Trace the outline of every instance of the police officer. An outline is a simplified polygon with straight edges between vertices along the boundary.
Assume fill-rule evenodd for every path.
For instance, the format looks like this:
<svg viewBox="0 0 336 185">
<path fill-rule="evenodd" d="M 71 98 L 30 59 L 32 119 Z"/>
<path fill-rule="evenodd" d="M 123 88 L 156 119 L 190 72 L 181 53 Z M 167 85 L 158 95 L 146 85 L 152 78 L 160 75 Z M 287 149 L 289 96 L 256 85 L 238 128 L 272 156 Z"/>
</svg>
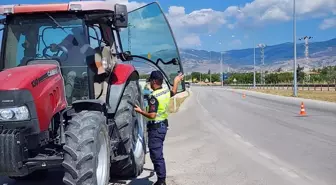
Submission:
<svg viewBox="0 0 336 185">
<path fill-rule="evenodd" d="M 163 144 L 167 132 L 168 124 L 168 111 L 170 100 L 170 98 L 176 94 L 178 85 L 180 83 L 184 76 L 181 74 L 175 77 L 173 86 L 172 90 L 162 88 L 163 78 L 163 74 L 159 71 L 152 71 L 148 80 L 153 91 L 149 97 L 149 102 L 148 112 L 142 110 L 137 105 L 134 110 L 139 113 L 148 118 L 147 128 L 148 130 L 148 146 L 151 160 L 154 165 L 154 169 L 156 173 L 158 180 L 154 185 L 166 185 L 166 170 L 165 161 L 163 155 Z"/>
</svg>

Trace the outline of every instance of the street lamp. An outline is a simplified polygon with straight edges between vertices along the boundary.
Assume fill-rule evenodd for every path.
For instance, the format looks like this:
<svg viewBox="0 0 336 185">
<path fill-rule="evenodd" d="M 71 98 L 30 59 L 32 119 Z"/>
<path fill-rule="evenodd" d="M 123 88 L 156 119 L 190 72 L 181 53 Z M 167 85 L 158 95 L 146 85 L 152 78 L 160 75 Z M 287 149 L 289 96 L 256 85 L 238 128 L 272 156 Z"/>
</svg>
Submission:
<svg viewBox="0 0 336 185">
<path fill-rule="evenodd" d="M 221 81 L 221 85 L 223 88 L 223 60 L 222 51 L 221 53 L 221 57 L 220 68 L 221 71 L 220 75 Z"/>
<path fill-rule="evenodd" d="M 253 42 L 254 54 L 254 58 L 253 73 L 253 88 L 256 88 L 256 65 L 255 67 L 256 63 L 256 50 L 255 37 L 253 37 Z M 241 13 L 243 12 L 241 10 L 239 6 L 237 10 L 237 11 Z M 252 32 L 255 33 L 255 31 Z"/>
<path fill-rule="evenodd" d="M 293 77 L 294 75 L 293 84 L 293 96 L 296 97 L 297 97 L 297 61 L 296 44 L 296 2 L 297 1 L 293 0 L 293 34 L 294 50 L 294 56 Z"/>
<path fill-rule="evenodd" d="M 209 70 L 210 72 L 210 85 L 212 85 L 211 76 L 211 70 Z M 210 64 L 211 62 L 211 48 L 209 52 L 210 54 Z M 209 38 L 210 37 L 213 35 L 209 34 Z"/>
<path fill-rule="evenodd" d="M 220 73 L 221 85 L 223 88 L 223 55 L 222 57 L 223 51 L 221 51 L 220 55 L 221 53 L 220 64 Z M 221 45 L 223 43 L 220 42 L 219 44 Z"/>
<path fill-rule="evenodd" d="M 254 51 L 254 61 L 253 70 L 254 68 L 253 73 L 253 88 L 256 88 L 256 66 L 255 68 L 256 62 L 256 50 L 255 39 L 253 39 Z"/>
</svg>

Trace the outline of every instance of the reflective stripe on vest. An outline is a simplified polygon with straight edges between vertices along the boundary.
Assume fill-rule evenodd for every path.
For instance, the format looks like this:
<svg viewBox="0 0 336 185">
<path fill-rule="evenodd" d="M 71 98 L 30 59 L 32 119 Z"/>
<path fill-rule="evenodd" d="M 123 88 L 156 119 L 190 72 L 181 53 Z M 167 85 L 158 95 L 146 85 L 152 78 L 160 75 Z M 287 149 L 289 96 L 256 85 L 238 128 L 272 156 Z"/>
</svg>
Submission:
<svg viewBox="0 0 336 185">
<path fill-rule="evenodd" d="M 154 96 L 157 99 L 158 103 L 158 108 L 156 116 L 156 118 L 152 119 L 148 119 L 151 121 L 162 121 L 168 118 L 169 105 L 170 101 L 170 90 L 168 89 L 160 89 L 152 92 L 150 96 Z"/>
</svg>

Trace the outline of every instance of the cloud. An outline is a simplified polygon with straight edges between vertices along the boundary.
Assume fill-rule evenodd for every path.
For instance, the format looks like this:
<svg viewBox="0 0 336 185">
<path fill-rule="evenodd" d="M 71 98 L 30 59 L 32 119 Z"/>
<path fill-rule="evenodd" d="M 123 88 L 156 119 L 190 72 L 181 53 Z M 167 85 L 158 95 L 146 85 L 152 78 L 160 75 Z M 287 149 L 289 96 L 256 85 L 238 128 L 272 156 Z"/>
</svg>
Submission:
<svg viewBox="0 0 336 185">
<path fill-rule="evenodd" d="M 185 13 L 185 8 L 180 6 L 170 6 L 166 15 L 173 30 L 179 45 L 179 47 L 194 47 L 195 45 L 199 46 L 201 44 L 200 35 L 205 34 L 207 35 L 211 33 L 216 33 L 221 27 L 227 23 L 227 21 L 225 18 L 224 12 L 212 10 L 213 9 L 202 9 L 193 11 L 189 13 Z"/>
<path fill-rule="evenodd" d="M 177 40 L 177 45 L 178 43 L 179 47 L 188 47 L 192 46 L 194 47 L 201 46 L 201 41 L 199 36 L 195 34 L 191 34 L 186 36 L 181 40 Z"/>
<path fill-rule="evenodd" d="M 201 34 L 210 33 L 214 33 L 220 28 L 227 22 L 224 15 L 224 12 L 212 10 L 213 9 L 202 9 L 193 11 L 189 13 L 185 13 L 185 8 L 180 6 L 170 6 L 168 12 L 166 16 L 170 23 L 173 29 L 176 33 L 178 32 L 185 35 L 189 33 L 196 33 Z"/>
<path fill-rule="evenodd" d="M 284 21 L 288 21 L 292 19 L 293 5 L 293 0 L 254 0 L 253 2 L 247 3 L 242 7 L 234 6 L 229 7 L 224 11 L 226 16 L 234 18 L 239 25 L 244 25 L 248 24 L 253 25 L 257 23 L 261 24 L 264 23 Z M 322 17 L 327 16 L 331 14 L 336 14 L 336 0 L 296 0 L 296 14 L 299 19 L 304 19 Z"/>
<path fill-rule="evenodd" d="M 233 24 L 228 24 L 227 27 L 232 30 L 233 29 L 235 28 L 235 25 Z"/>
<path fill-rule="evenodd" d="M 320 29 L 324 30 L 334 27 L 336 27 L 336 17 L 332 18 L 324 19 L 323 21 L 319 27 Z"/>
<path fill-rule="evenodd" d="M 236 39 L 231 42 L 230 43 L 231 46 L 237 47 L 241 45 L 242 45 L 242 41 L 240 39 Z"/>
</svg>

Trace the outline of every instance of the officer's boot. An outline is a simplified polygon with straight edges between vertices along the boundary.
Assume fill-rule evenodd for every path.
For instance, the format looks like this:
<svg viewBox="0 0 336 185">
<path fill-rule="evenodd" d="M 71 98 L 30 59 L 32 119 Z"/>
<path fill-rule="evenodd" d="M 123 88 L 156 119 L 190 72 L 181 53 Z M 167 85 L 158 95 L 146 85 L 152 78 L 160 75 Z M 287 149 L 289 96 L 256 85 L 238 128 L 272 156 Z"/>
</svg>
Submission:
<svg viewBox="0 0 336 185">
<path fill-rule="evenodd" d="M 156 180 L 158 181 L 153 184 L 154 185 L 166 185 L 165 178 L 163 179 L 158 178 L 160 179 Z"/>
</svg>

